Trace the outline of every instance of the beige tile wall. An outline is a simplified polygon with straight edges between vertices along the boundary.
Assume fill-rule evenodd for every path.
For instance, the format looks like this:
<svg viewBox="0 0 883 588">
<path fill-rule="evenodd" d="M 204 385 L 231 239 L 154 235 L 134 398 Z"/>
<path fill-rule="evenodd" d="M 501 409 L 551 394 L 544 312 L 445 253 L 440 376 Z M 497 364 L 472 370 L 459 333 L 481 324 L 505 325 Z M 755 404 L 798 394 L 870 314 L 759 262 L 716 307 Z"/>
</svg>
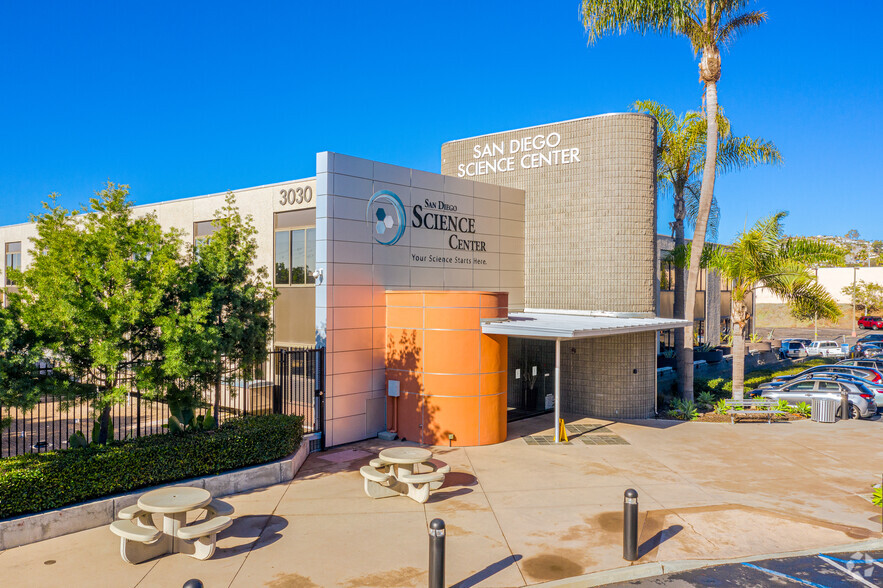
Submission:
<svg viewBox="0 0 883 588">
<path fill-rule="evenodd" d="M 442 173 L 457 176 L 462 165 L 508 157 L 512 139 L 560 136 L 560 143 L 553 147 L 514 153 L 515 170 L 485 174 L 472 179 L 525 190 L 525 305 L 532 308 L 616 311 L 654 314 L 656 310 L 655 280 L 656 190 L 655 156 L 656 120 L 643 114 L 628 113 L 597 116 L 486 135 L 444 143 L 442 147 Z M 579 162 L 561 163 L 526 169 L 521 166 L 522 157 L 564 149 L 579 149 Z M 474 148 L 501 143 L 505 154 L 476 158 Z M 506 206 L 502 205 L 501 218 L 510 218 Z M 500 251 L 507 251 L 505 242 Z"/>
<path fill-rule="evenodd" d="M 541 137 L 559 144 L 525 151 L 520 143 L 513 170 L 489 172 L 474 179 L 525 189 L 525 304 L 528 308 L 636 313 L 652 317 L 657 314 L 656 267 L 656 120 L 640 113 L 602 115 L 453 141 L 442 145 L 442 173 L 456 175 L 468 170 L 460 167 L 479 161 L 492 161 L 511 156 L 512 140 Z M 642 418 L 652 415 L 655 397 L 655 333 L 641 334 L 563 342 L 561 381 L 563 410 L 582 414 L 615 418 Z M 531 167 L 533 154 L 578 149 L 578 159 Z M 485 155 L 484 146 L 501 145 L 503 153 Z M 520 165 L 525 154 L 527 168 Z M 534 361 L 542 362 L 541 352 Z"/>
</svg>

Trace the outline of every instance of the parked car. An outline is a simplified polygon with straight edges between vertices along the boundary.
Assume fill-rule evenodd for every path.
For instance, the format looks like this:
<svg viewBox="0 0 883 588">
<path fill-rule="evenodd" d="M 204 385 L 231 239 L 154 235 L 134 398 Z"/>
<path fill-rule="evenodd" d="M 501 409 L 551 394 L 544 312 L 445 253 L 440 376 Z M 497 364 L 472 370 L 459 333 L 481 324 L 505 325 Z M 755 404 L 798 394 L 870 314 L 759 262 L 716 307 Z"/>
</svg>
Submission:
<svg viewBox="0 0 883 588">
<path fill-rule="evenodd" d="M 820 379 L 809 379 L 793 382 L 779 388 L 765 390 L 760 397 L 775 400 L 784 400 L 790 405 L 795 406 L 803 402 L 810 404 L 813 399 L 819 398 L 840 401 L 842 392 L 846 392 L 849 405 L 849 418 L 868 418 L 876 414 L 876 406 L 874 402 L 874 393 L 864 385 L 858 382 L 841 380 Z M 839 403 L 835 414 L 840 415 Z"/>
<path fill-rule="evenodd" d="M 865 329 L 869 329 L 874 330 L 883 329 L 883 317 L 877 316 L 864 316 L 857 320 L 859 328 Z"/>
<path fill-rule="evenodd" d="M 879 343 L 858 343 L 850 348 L 849 356 L 854 358 L 871 357 L 881 354 L 883 351 L 883 346 Z"/>
<path fill-rule="evenodd" d="M 848 353 L 843 350 L 840 344 L 835 341 L 814 341 L 807 349 L 807 355 L 810 356 L 835 357 L 845 357 Z"/>
<path fill-rule="evenodd" d="M 870 390 L 874 395 L 874 405 L 878 408 L 883 407 L 883 382 L 874 382 L 868 379 L 851 374 L 834 373 L 820 372 L 822 373 L 812 374 L 808 379 L 829 379 L 837 381 L 847 380 L 848 381 L 854 381 L 862 384 Z"/>
<path fill-rule="evenodd" d="M 872 343 L 876 344 L 883 343 L 883 334 L 879 333 L 873 333 L 864 336 L 858 339 L 856 343 Z"/>
<path fill-rule="evenodd" d="M 871 368 L 883 372 L 883 357 L 873 357 L 869 358 L 861 358 L 841 360 L 836 365 L 863 367 Z"/>
<path fill-rule="evenodd" d="M 847 374 L 864 378 L 876 384 L 879 383 L 883 384 L 883 373 L 871 367 L 864 367 L 845 365 L 839 364 L 814 366 L 800 372 L 798 374 L 778 376 L 774 378 L 770 382 L 759 385 L 757 389 L 764 389 L 780 387 L 790 382 L 806 378 L 814 374 L 823 373 L 832 373 Z"/>
<path fill-rule="evenodd" d="M 789 358 L 794 359 L 805 357 L 807 356 L 807 349 L 805 344 L 801 340 L 784 340 L 779 350 L 779 356 L 783 359 Z"/>
</svg>

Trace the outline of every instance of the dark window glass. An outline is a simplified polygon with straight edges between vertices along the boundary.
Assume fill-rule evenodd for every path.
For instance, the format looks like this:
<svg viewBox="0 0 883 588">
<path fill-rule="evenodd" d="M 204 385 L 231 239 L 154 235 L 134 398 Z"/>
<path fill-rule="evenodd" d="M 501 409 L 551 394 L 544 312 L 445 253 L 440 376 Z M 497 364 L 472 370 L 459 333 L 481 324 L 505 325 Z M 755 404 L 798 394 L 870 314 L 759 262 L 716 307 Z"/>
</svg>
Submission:
<svg viewBox="0 0 883 588">
<path fill-rule="evenodd" d="M 291 248 L 292 270 L 292 284 L 306 284 L 305 273 L 305 229 L 291 231 Z"/>
<path fill-rule="evenodd" d="M 274 261 L 275 269 L 275 283 L 285 285 L 290 284 L 290 267 L 291 263 L 290 252 L 290 231 L 279 231 L 275 233 L 275 257 Z"/>
<path fill-rule="evenodd" d="M 835 382 L 819 382 L 819 390 L 824 391 L 840 391 L 840 385 Z"/>
<path fill-rule="evenodd" d="M 306 278 L 306 282 L 309 284 L 314 284 L 315 280 L 313 273 L 316 268 L 316 245 L 315 228 L 310 228 L 305 230 L 305 244 L 306 252 L 305 256 Z"/>
<path fill-rule="evenodd" d="M 791 390 L 801 390 L 799 391 L 811 390 L 814 388 L 815 382 L 800 382 L 788 388 Z"/>
</svg>

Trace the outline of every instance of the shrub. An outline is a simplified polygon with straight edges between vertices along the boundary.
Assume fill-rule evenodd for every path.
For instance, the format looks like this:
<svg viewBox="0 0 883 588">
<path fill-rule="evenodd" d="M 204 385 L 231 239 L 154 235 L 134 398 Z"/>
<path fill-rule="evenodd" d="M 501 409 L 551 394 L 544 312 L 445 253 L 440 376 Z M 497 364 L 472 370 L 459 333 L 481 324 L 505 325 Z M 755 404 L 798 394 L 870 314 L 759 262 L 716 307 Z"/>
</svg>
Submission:
<svg viewBox="0 0 883 588">
<path fill-rule="evenodd" d="M 694 420 L 699 418 L 698 411 L 693 402 L 687 401 L 686 402 L 679 399 L 674 399 L 671 404 L 671 409 L 667 411 L 667 417 L 680 420 Z"/>
<path fill-rule="evenodd" d="M 715 398 L 712 392 L 708 391 L 703 391 L 698 394 L 696 404 L 706 409 L 711 409 L 715 402 Z"/>
<path fill-rule="evenodd" d="M 285 457 L 299 448 L 303 435 L 303 417 L 283 415 L 261 415 L 231 419 L 215 430 L 153 435 L 102 446 L 93 446 L 36 454 L 29 454 L 0 460 L 0 518 L 51 509 L 104 496 L 131 491 L 139 488 L 218 473 L 225 471 L 264 463 Z"/>
</svg>

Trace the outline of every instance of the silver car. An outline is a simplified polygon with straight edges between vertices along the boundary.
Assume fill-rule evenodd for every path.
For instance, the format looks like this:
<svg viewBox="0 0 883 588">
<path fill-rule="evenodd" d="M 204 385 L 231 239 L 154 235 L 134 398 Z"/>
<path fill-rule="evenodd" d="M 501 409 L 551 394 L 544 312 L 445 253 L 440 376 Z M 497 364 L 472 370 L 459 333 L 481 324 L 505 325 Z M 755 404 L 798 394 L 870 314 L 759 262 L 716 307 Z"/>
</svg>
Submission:
<svg viewBox="0 0 883 588">
<path fill-rule="evenodd" d="M 784 400 L 790 405 L 795 406 L 803 402 L 810 404 L 814 398 L 821 398 L 840 401 L 842 391 L 847 393 L 851 418 L 868 418 L 876 414 L 876 406 L 874 402 L 874 393 L 862 384 L 854 381 L 840 381 L 818 378 L 812 378 L 788 383 L 782 387 L 763 391 L 760 397 L 775 400 Z M 840 408 L 838 403 L 837 413 L 839 417 Z"/>
<path fill-rule="evenodd" d="M 883 383 L 876 383 L 863 377 L 850 374 L 821 372 L 812 374 L 800 380 L 809 379 L 827 379 L 837 381 L 853 381 L 863 385 L 874 394 L 873 404 L 878 408 L 883 407 Z"/>
<path fill-rule="evenodd" d="M 872 382 L 877 381 L 883 382 L 883 374 L 878 373 L 875 369 L 871 367 L 847 365 L 842 362 L 834 365 L 826 364 L 811 367 L 793 375 L 776 376 L 769 382 L 761 384 L 756 388 L 759 390 L 777 388 L 789 382 L 800 380 L 808 377 L 813 374 L 820 373 L 839 373 L 848 374 L 868 379 Z"/>
</svg>

